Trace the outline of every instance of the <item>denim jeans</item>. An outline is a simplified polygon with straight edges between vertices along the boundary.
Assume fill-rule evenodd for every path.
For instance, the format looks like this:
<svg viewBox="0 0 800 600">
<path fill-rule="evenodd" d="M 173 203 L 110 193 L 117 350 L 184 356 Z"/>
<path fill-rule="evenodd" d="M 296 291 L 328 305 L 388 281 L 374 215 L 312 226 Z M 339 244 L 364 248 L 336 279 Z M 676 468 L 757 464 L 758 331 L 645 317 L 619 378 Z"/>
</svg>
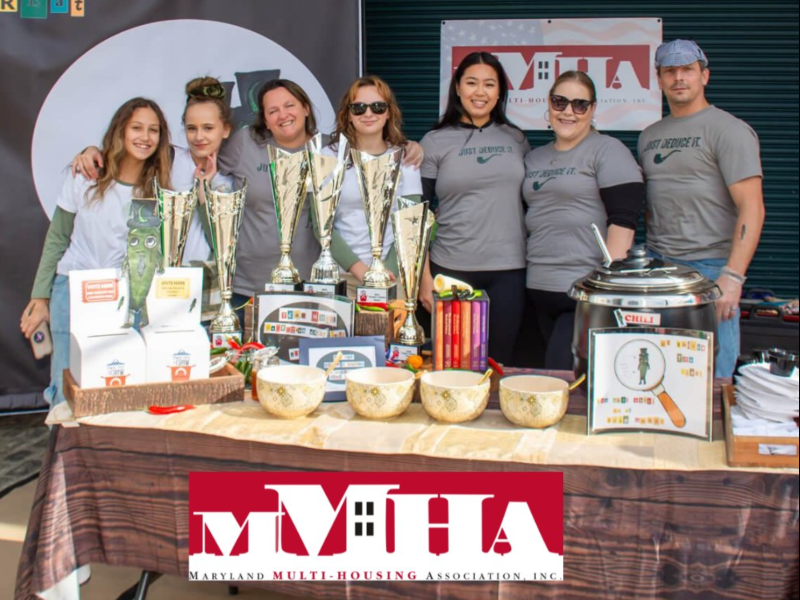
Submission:
<svg viewBox="0 0 800 600">
<path fill-rule="evenodd" d="M 44 390 L 44 398 L 52 407 L 65 401 L 63 393 L 63 370 L 69 368 L 70 334 L 70 306 L 68 277 L 63 275 L 57 275 L 52 289 L 49 308 L 50 314 L 50 327 L 53 346 L 53 351 L 51 357 L 51 378 L 50 385 Z"/>
<path fill-rule="evenodd" d="M 732 377 L 740 350 L 740 314 L 737 306 L 736 312 L 732 318 L 717 323 L 718 351 L 715 362 L 715 376 L 722 378 Z M 691 267 L 710 280 L 715 281 L 720 277 L 722 267 L 727 264 L 727 259 L 705 259 L 689 261 L 668 257 L 664 257 L 650 250 L 650 255 L 657 258 L 662 258 L 674 263 Z"/>
</svg>

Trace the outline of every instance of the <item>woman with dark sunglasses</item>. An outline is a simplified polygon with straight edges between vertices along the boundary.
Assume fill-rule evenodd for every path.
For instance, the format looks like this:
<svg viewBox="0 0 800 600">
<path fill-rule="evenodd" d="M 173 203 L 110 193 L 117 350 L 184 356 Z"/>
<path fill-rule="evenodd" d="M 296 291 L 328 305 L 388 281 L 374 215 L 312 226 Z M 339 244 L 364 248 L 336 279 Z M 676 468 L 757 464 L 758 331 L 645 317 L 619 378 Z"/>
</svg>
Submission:
<svg viewBox="0 0 800 600">
<path fill-rule="evenodd" d="M 632 244 L 644 196 L 644 185 L 639 167 L 628 149 L 617 139 L 597 132 L 592 124 L 597 103 L 595 86 L 590 77 L 580 71 L 568 71 L 559 76 L 549 91 L 547 119 L 556 137 L 547 145 L 532 150 L 525 158 L 526 177 L 521 191 L 528 207 L 525 220 L 528 232 L 527 247 L 527 299 L 546 344 L 545 369 L 569 369 L 573 368 L 571 348 L 575 302 L 566 295 L 572 283 L 601 264 L 603 259 L 591 229 L 591 223 L 597 224 L 604 236 L 613 258 L 623 258 Z"/>
<path fill-rule="evenodd" d="M 402 118 L 392 90 L 383 80 L 375 76 L 365 76 L 356 80 L 343 97 L 336 118 L 336 128 L 332 136 L 331 146 L 325 152 L 335 156 L 340 133 L 347 139 L 351 148 L 377 156 L 407 145 L 408 141 L 401 130 Z M 339 205 L 336 215 L 331 243 L 331 254 L 346 273 L 350 295 L 354 295 L 356 286 L 360 284 L 371 262 L 371 246 L 365 213 L 354 170 L 350 167 L 346 172 Z M 397 195 L 417 200 L 421 199 L 422 190 L 419 171 L 412 166 L 405 164 L 402 169 Z M 386 268 L 397 277 L 398 270 L 391 225 L 387 225 L 382 256 Z"/>
<path fill-rule="evenodd" d="M 458 66 L 451 81 L 446 109 L 440 120 L 421 142 L 425 153 L 422 169 L 424 199 L 438 198 L 438 230 L 431 248 L 429 264 L 421 286 L 420 301 L 429 312 L 432 307 L 432 277 L 441 274 L 457 278 L 487 292 L 490 299 L 490 322 L 489 355 L 498 362 L 510 364 L 522 321 L 525 303 L 525 235 L 521 185 L 525 174 L 523 160 L 530 147 L 522 131 L 508 121 L 505 111 L 508 89 L 506 75 L 498 59 L 487 52 L 475 52 L 465 57 Z"/>
</svg>

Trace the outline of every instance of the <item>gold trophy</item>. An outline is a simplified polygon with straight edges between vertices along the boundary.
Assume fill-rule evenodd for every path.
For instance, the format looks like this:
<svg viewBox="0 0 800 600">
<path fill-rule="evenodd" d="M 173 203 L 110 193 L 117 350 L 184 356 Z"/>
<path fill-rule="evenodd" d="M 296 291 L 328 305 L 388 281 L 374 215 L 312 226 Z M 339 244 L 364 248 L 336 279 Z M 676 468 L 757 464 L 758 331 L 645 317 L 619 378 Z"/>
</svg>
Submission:
<svg viewBox="0 0 800 600">
<path fill-rule="evenodd" d="M 182 263 L 184 250 L 198 197 L 199 181 L 195 179 L 192 189 L 182 192 L 177 192 L 160 187 L 156 178 L 154 184 L 158 213 L 162 220 L 161 229 L 161 244 L 165 267 L 180 267 Z"/>
<path fill-rule="evenodd" d="M 382 261 L 384 234 L 399 183 L 404 150 L 401 148 L 379 156 L 351 149 L 351 155 L 359 188 L 361 193 L 371 243 L 372 263 L 364 277 L 363 284 L 357 291 L 357 301 L 376 302 L 386 303 L 396 295 L 396 289 Z M 375 293 L 370 290 L 380 289 L 384 293 Z"/>
<path fill-rule="evenodd" d="M 232 291 L 232 280 L 235 273 L 236 261 L 236 248 L 244 206 L 247 184 L 245 179 L 240 190 L 227 193 L 213 190 L 208 183 L 204 182 L 206 210 L 215 260 L 220 291 L 221 303 L 218 314 L 211 323 L 209 328 L 214 346 L 227 346 L 231 337 L 238 335 L 241 341 L 242 332 L 239 320 L 231 305 Z"/>
<path fill-rule="evenodd" d="M 392 221 L 399 272 L 405 296 L 405 306 L 407 316 L 397 335 L 397 345 L 414 348 L 399 349 L 401 354 L 418 353 L 419 348 L 425 341 L 424 331 L 418 323 L 415 316 L 418 295 L 432 230 L 435 218 L 427 203 L 415 203 L 405 198 L 398 198 L 398 211 L 392 213 Z"/>
<path fill-rule="evenodd" d="M 311 268 L 310 282 L 304 283 L 304 290 L 328 296 L 347 295 L 347 282 L 340 277 L 339 266 L 333 258 L 330 251 L 331 236 L 336 212 L 339 202 L 349 159 L 349 143 L 346 137 L 340 133 L 337 145 L 337 156 L 322 154 L 322 135 L 317 133 L 306 145 L 312 190 L 311 204 L 320 237 L 321 255 Z"/>
<path fill-rule="evenodd" d="M 278 266 L 272 271 L 271 278 L 272 284 L 289 286 L 289 290 L 298 289 L 301 282 L 300 276 L 293 264 L 290 255 L 293 239 L 298 225 L 306 195 L 309 167 L 308 154 L 303 151 L 292 153 L 267 145 L 270 163 L 270 174 L 276 214 L 281 256 Z"/>
</svg>

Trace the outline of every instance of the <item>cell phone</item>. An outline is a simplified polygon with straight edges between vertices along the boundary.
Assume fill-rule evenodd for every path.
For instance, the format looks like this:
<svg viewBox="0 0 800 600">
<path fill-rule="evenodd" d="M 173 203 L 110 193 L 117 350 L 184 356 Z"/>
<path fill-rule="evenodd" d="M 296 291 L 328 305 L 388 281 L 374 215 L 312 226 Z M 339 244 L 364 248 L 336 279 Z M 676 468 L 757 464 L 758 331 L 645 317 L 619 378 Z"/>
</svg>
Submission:
<svg viewBox="0 0 800 600">
<path fill-rule="evenodd" d="M 51 354 L 53 350 L 52 339 L 47 321 L 42 321 L 42 323 L 35 329 L 30 338 L 31 348 L 36 359 L 41 359 Z"/>
</svg>

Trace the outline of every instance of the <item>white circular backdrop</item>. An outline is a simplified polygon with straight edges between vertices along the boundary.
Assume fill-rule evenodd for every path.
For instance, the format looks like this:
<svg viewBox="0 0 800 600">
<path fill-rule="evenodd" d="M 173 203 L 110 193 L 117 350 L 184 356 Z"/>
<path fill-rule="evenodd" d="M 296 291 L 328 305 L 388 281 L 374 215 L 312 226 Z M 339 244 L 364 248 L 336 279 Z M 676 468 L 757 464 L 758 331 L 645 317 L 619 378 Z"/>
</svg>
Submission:
<svg viewBox="0 0 800 600">
<path fill-rule="evenodd" d="M 184 84 L 195 77 L 209 75 L 224 81 L 235 81 L 235 73 L 280 69 L 280 77 L 295 81 L 308 93 L 315 107 L 319 129 L 324 132 L 332 130 L 335 119 L 334 110 L 322 87 L 310 70 L 289 51 L 271 40 L 252 31 L 229 24 L 200 20 L 174 20 L 152 23 L 121 32 L 90 49 L 70 66 L 51 89 L 38 115 L 32 142 L 32 166 L 34 181 L 40 202 L 48 217 L 52 215 L 68 163 L 77 152 L 89 145 L 99 145 L 110 120 L 117 108 L 129 98 L 141 96 L 155 100 L 167 115 L 173 144 L 186 147 L 181 120 L 185 99 Z M 233 88 L 231 108 L 239 106 L 238 88 Z"/>
</svg>

